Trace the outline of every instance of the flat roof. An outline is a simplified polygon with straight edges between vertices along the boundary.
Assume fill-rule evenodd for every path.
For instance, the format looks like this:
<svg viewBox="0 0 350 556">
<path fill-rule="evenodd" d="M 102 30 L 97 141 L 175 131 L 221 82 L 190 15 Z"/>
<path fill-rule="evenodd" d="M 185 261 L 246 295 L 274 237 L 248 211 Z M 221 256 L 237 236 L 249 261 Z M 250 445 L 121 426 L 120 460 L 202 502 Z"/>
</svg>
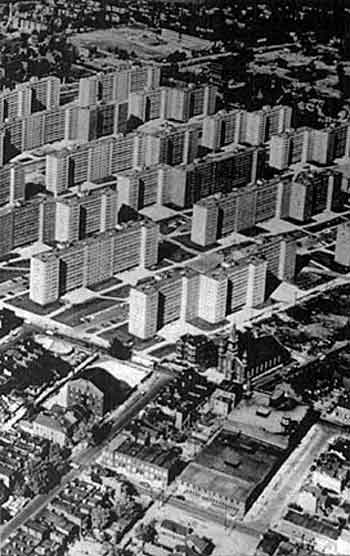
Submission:
<svg viewBox="0 0 350 556">
<path fill-rule="evenodd" d="M 226 193 L 220 192 L 204 198 L 195 203 L 194 206 L 206 207 L 216 205 L 220 206 L 225 204 L 232 199 L 250 193 L 260 190 L 265 187 L 275 186 L 282 181 L 275 178 L 270 180 L 266 180 L 259 183 L 255 183 L 249 184 L 243 187 L 235 188 L 231 191 Z"/>
<path fill-rule="evenodd" d="M 264 259 L 254 254 L 248 255 L 238 259 L 234 259 L 221 262 L 219 266 L 215 268 L 204 273 L 208 277 L 216 279 L 224 278 L 229 276 L 230 272 L 234 269 L 238 270 L 246 267 L 251 264 L 256 265 L 254 266 L 264 263 Z"/>
<path fill-rule="evenodd" d="M 45 252 L 41 252 L 32 256 L 34 258 L 46 262 L 51 259 L 55 258 L 59 258 L 66 253 L 75 248 L 82 249 L 85 245 L 89 245 L 106 238 L 120 235 L 121 236 L 128 232 L 141 227 L 152 227 L 156 225 L 151 220 L 139 220 L 135 221 L 130 221 L 125 224 L 121 225 L 117 228 L 100 233 L 93 234 L 92 236 L 71 243 L 62 247 L 58 247 L 52 250 Z"/>
<path fill-rule="evenodd" d="M 179 457 L 176 451 L 165 449 L 160 446 L 155 444 L 148 446 L 138 443 L 129 438 L 126 438 L 115 450 L 117 453 L 126 455 L 140 460 L 169 470 Z"/>
<path fill-rule="evenodd" d="M 158 136 L 161 135 L 174 133 L 180 131 L 185 131 L 196 128 L 200 128 L 200 123 L 196 122 L 179 122 L 171 120 L 161 119 L 156 119 L 145 123 L 138 128 L 137 129 L 137 133 L 142 135 L 143 134 Z"/>
<path fill-rule="evenodd" d="M 294 524 L 305 529 L 310 530 L 315 533 L 335 540 L 340 536 L 340 525 L 338 525 L 325 519 L 320 519 L 316 516 L 310 516 L 306 514 L 301 514 L 293 510 L 289 510 L 285 516 L 284 515 L 284 520 Z"/>
<path fill-rule="evenodd" d="M 269 396 L 264 394 L 255 392 L 252 399 L 248 402 L 243 400 L 233 409 L 229 416 L 229 422 L 235 430 L 241 430 L 250 436 L 267 443 L 278 446 L 282 449 L 286 449 L 288 445 L 289 439 L 288 435 L 283 435 L 284 429 L 281 421 L 285 418 L 289 418 L 301 422 L 308 410 L 308 406 L 304 405 L 298 405 L 294 408 L 290 410 L 277 410 L 269 405 Z M 271 412 L 265 416 L 259 410 L 265 408 Z"/>
<path fill-rule="evenodd" d="M 253 486 L 258 485 L 271 471 L 280 459 L 283 452 L 280 448 L 266 444 L 249 436 L 246 435 L 239 431 L 235 432 L 223 430 L 213 440 L 208 446 L 206 446 L 196 459 L 196 463 L 213 470 L 221 472 L 233 479 L 243 480 Z"/>
<path fill-rule="evenodd" d="M 180 279 L 183 277 L 191 277 L 199 273 L 190 268 L 184 267 L 176 267 L 158 274 L 156 276 L 148 277 L 146 279 L 139 281 L 133 289 L 137 290 L 137 291 L 146 293 L 149 292 L 155 292 L 161 289 L 164 285 Z"/>
<path fill-rule="evenodd" d="M 207 490 L 215 493 L 223 497 L 236 500 L 238 499 L 244 501 L 249 495 L 254 485 L 251 483 L 236 477 L 234 479 L 230 476 L 215 469 L 210 468 L 194 462 L 188 465 L 180 477 L 181 480 L 192 484 L 197 488 Z"/>
</svg>

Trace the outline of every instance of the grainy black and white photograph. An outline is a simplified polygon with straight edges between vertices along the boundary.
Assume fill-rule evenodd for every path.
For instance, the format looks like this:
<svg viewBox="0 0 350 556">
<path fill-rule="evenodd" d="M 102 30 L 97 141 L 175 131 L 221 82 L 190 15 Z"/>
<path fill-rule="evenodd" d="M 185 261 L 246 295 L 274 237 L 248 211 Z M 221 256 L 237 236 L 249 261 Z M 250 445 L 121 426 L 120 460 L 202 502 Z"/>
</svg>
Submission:
<svg viewBox="0 0 350 556">
<path fill-rule="evenodd" d="M 0 0 L 0 556 L 350 556 L 350 0 Z"/>
</svg>

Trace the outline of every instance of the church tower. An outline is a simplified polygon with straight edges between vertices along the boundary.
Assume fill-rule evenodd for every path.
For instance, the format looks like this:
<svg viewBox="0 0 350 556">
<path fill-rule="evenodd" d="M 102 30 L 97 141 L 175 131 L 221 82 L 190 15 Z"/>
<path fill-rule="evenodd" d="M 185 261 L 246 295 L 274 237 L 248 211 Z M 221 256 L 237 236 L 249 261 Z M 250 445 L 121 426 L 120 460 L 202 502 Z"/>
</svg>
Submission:
<svg viewBox="0 0 350 556">
<path fill-rule="evenodd" d="M 238 353 L 238 336 L 236 326 L 237 325 L 233 324 L 230 333 L 228 340 L 227 340 L 225 357 L 223 365 L 223 371 L 226 379 L 231 379 L 233 374 L 235 370 L 236 360 Z"/>
<path fill-rule="evenodd" d="M 243 352 L 241 357 L 236 359 L 235 370 L 236 381 L 243 385 L 244 384 L 246 383 L 248 372 L 248 357 L 246 348 Z"/>
</svg>

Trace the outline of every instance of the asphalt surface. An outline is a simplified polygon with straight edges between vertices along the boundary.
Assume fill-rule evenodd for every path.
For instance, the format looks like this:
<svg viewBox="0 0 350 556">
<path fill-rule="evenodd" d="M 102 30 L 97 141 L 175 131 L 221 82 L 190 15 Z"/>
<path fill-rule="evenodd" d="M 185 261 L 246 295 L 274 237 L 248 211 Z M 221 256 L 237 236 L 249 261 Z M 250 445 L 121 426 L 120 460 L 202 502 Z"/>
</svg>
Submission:
<svg viewBox="0 0 350 556">
<path fill-rule="evenodd" d="M 245 523 L 241 521 L 237 521 L 228 515 L 226 521 L 223 514 L 214 510 L 216 509 L 202 508 L 189 501 L 183 500 L 173 496 L 165 502 L 179 509 L 181 509 L 191 514 L 192 517 L 199 519 L 205 522 L 210 521 L 224 527 L 225 525 L 228 530 L 236 530 L 242 533 L 251 535 L 258 538 L 263 531 L 258 527 L 252 526 L 248 523 Z"/>
<path fill-rule="evenodd" d="M 246 525 L 264 530 L 277 524 L 285 511 L 287 505 L 300 488 L 305 479 L 314 460 L 327 445 L 330 440 L 339 433 L 338 429 L 330 425 L 322 424 L 317 423 L 313 426 L 287 459 L 269 483 L 262 494 L 253 505 L 244 517 L 244 521 Z"/>
<path fill-rule="evenodd" d="M 107 437 L 99 444 L 95 446 L 89 447 L 74 458 L 74 462 L 78 467 L 68 472 L 61 480 L 60 484 L 53 488 L 49 493 L 36 496 L 32 501 L 28 503 L 24 509 L 2 527 L 0 533 L 0 549 L 4 546 L 8 538 L 12 534 L 27 521 L 35 517 L 64 487 L 68 483 L 79 476 L 83 470 L 94 462 L 102 452 L 105 447 L 138 413 L 143 408 L 156 396 L 166 383 L 171 380 L 171 376 L 161 373 L 151 377 L 149 389 L 143 393 L 136 391 L 123 405 L 116 409 L 112 417 L 112 427 Z M 143 389 L 147 388 L 146 383 L 142 385 Z"/>
</svg>

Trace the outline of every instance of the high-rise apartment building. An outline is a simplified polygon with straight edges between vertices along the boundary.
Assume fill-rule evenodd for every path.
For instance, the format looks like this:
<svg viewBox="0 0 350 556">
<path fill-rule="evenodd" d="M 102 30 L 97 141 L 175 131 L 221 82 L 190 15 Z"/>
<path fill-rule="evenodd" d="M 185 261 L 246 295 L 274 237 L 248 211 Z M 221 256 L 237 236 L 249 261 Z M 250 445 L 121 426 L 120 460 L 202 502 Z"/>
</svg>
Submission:
<svg viewBox="0 0 350 556">
<path fill-rule="evenodd" d="M 84 238 L 92 234 L 99 233 L 112 229 L 117 224 L 117 194 L 114 187 L 111 186 L 95 187 L 91 184 L 86 184 L 86 188 L 82 187 L 76 192 L 71 192 L 56 199 L 56 218 L 55 237 L 56 241 L 70 243 Z"/>
<path fill-rule="evenodd" d="M 114 138 L 111 144 L 110 165 L 105 166 L 109 169 L 109 173 L 115 174 L 122 171 L 137 167 L 141 165 L 139 161 L 140 155 L 140 148 L 139 139 L 137 134 L 130 133 L 126 136 L 120 135 Z"/>
<path fill-rule="evenodd" d="M 269 165 L 283 171 L 291 164 L 297 163 L 314 162 L 324 165 L 330 164 L 337 158 L 348 157 L 350 153 L 350 123 L 342 123 L 320 130 L 304 127 L 271 136 Z"/>
<path fill-rule="evenodd" d="M 0 161 L 1 165 L 8 163 L 12 158 L 23 152 L 40 147 L 46 144 L 65 140 L 74 142 L 82 145 L 97 139 L 110 136 L 116 133 L 125 132 L 127 123 L 127 104 L 113 102 L 96 106 L 81 107 L 76 105 L 63 106 L 48 110 L 35 113 L 3 123 L 0 127 Z"/>
<path fill-rule="evenodd" d="M 218 229 L 219 219 L 219 212 L 218 201 L 215 195 L 200 201 L 193 206 L 191 233 L 191 241 L 202 246 L 206 246 L 214 244 L 218 237 L 219 233 Z"/>
<path fill-rule="evenodd" d="M 30 296 L 31 300 L 42 305 L 46 305 L 55 301 L 66 292 L 79 287 L 92 285 L 108 279 L 115 273 L 120 272 L 136 266 L 152 266 L 157 258 L 158 244 L 158 226 L 150 221 L 138 221 L 129 223 L 116 229 L 102 233 L 74 243 L 61 249 L 56 249 L 35 255 L 31 259 L 30 282 Z M 46 282 L 50 276 L 52 280 L 52 286 Z"/>
<path fill-rule="evenodd" d="M 46 257 L 32 257 L 31 260 L 30 274 L 33 278 L 30 284 L 30 298 L 40 305 L 45 305 L 48 303 L 56 301 L 59 297 L 60 265 L 60 261 L 58 257 L 44 258 Z"/>
<path fill-rule="evenodd" d="M 176 168 L 170 166 L 161 164 L 161 165 L 146 167 L 137 169 L 129 170 L 116 174 L 118 194 L 118 206 L 127 205 L 137 210 L 153 204 L 163 204 L 169 202 L 170 198 L 170 193 L 173 186 L 174 177 Z"/>
<path fill-rule="evenodd" d="M 244 128 L 241 132 L 241 142 L 247 143 L 251 145 L 260 145 L 264 143 L 266 135 L 266 127 L 267 123 L 266 112 L 263 110 L 259 110 L 261 111 L 246 112 L 245 117 L 245 121 Z"/>
<path fill-rule="evenodd" d="M 202 145 L 212 150 L 217 150 L 230 143 L 246 143 L 257 146 L 262 144 L 269 140 L 273 135 L 278 134 L 290 129 L 291 125 L 292 109 L 287 106 L 278 105 L 273 107 L 265 107 L 259 111 L 250 112 L 243 110 L 221 111 L 211 116 L 204 119 L 203 124 Z"/>
<path fill-rule="evenodd" d="M 185 122 L 196 116 L 206 116 L 215 112 L 217 88 L 211 85 L 202 85 L 204 86 L 194 87 L 189 86 L 185 87 L 161 87 L 157 89 L 135 93 L 129 95 L 129 114 L 135 116 L 145 122 L 154 119 L 167 119 Z"/>
<path fill-rule="evenodd" d="M 329 211 L 340 208 L 342 196 L 341 190 L 342 184 L 342 177 L 339 172 L 326 170 L 314 172 L 310 171 L 302 171 L 294 178 L 290 185 L 290 192 L 288 216 L 293 219 L 303 222 L 309 220 L 313 215 L 318 214 L 324 211 Z"/>
<path fill-rule="evenodd" d="M 304 163 L 310 160 L 312 151 L 313 139 L 313 132 L 312 128 L 302 127 L 295 130 L 285 132 L 271 137 L 270 144 L 269 165 L 277 169 L 282 170 L 287 169 L 290 164 L 300 163 L 300 162 Z"/>
<path fill-rule="evenodd" d="M 123 136 L 102 138 L 88 143 L 70 148 L 64 148 L 50 152 L 46 157 L 46 164 L 45 181 L 46 189 L 56 195 L 61 193 L 72 186 L 77 185 L 86 181 L 93 182 L 109 176 L 116 172 L 133 167 L 134 160 L 134 135 L 130 134 L 124 138 Z"/>
<path fill-rule="evenodd" d="M 144 339 L 150 338 L 154 336 L 158 329 L 158 316 L 159 294 L 157 289 L 152 283 L 146 288 L 131 288 L 129 300 L 130 309 L 129 318 L 129 332 L 135 336 Z"/>
<path fill-rule="evenodd" d="M 337 229 L 336 245 L 335 254 L 335 262 L 350 268 L 350 222 L 346 222 L 339 225 Z"/>
<path fill-rule="evenodd" d="M 5 206 L 0 208 L 0 231 L 1 229 L 0 238 L 0 257 L 10 252 L 13 248 L 13 220 L 12 211 L 11 207 Z"/>
<path fill-rule="evenodd" d="M 70 183 L 69 162 L 69 153 L 68 149 L 62 149 L 62 150 L 49 153 L 46 157 L 45 186 L 47 190 L 56 195 L 59 194 L 69 187 Z"/>
<path fill-rule="evenodd" d="M 224 320 L 227 310 L 228 278 L 224 269 L 220 267 L 200 276 L 199 299 L 197 317 L 211 323 L 218 323 Z"/>
<path fill-rule="evenodd" d="M 0 243 L 0 256 L 5 255 L 15 248 L 24 246 L 39 240 L 52 241 L 54 240 L 55 209 L 53 200 L 44 196 L 40 196 L 27 201 L 18 201 L 14 204 L 5 206 L 0 209 L 0 230 L 3 237 Z"/>
<path fill-rule="evenodd" d="M 272 135 L 279 134 L 291 128 L 292 109 L 287 106 L 277 105 L 273 107 L 268 106 L 256 111 L 250 112 L 246 112 L 243 121 L 243 125 L 241 129 L 241 142 L 245 142 L 252 145 L 259 145 L 264 143 L 270 139 Z"/>
<path fill-rule="evenodd" d="M 59 106 L 60 84 L 60 80 L 56 77 L 50 76 L 45 78 L 39 79 L 33 78 L 24 83 L 17 84 L 15 88 L 9 91 L 5 91 L 0 94 L 0 122 L 3 123 L 11 120 L 28 116 L 36 112 L 55 109 Z"/>
<path fill-rule="evenodd" d="M 313 130 L 311 160 L 320 164 L 328 164 L 333 162 L 337 158 L 348 157 L 350 153 L 350 123 L 346 122 L 347 123 L 337 124 L 321 130 Z"/>
<path fill-rule="evenodd" d="M 191 301 L 188 295 L 190 290 L 187 278 L 192 279 L 194 274 L 199 277 L 199 275 L 188 269 L 176 269 L 169 271 L 165 271 L 161 274 L 149 279 L 144 280 L 131 289 L 129 301 L 129 332 L 134 335 L 144 339 L 152 337 L 158 329 L 171 322 L 187 315 L 187 303 L 195 303 L 195 308 L 194 313 L 197 314 L 198 310 L 198 298 L 199 292 L 197 288 L 191 290 Z M 199 278 L 195 284 L 199 285 Z"/>
<path fill-rule="evenodd" d="M 221 152 L 210 155 L 199 161 L 177 170 L 185 173 L 186 178 L 179 181 L 178 187 L 173 190 L 173 195 L 172 202 L 179 206 L 191 206 L 197 201 L 212 194 L 224 191 L 231 191 L 235 188 L 244 186 L 250 183 L 255 183 L 262 175 L 265 158 L 265 149 L 258 147 L 240 147 L 226 152 Z"/>
<path fill-rule="evenodd" d="M 115 101 L 122 102 L 127 100 L 130 93 L 141 92 L 146 89 L 151 89 L 159 87 L 160 79 L 160 67 L 156 66 L 141 66 L 129 67 L 126 64 L 117 71 L 104 73 L 81 79 L 79 83 L 79 96 L 78 101 L 80 106 L 84 107 L 93 106 L 100 102 L 108 102 Z"/>
<path fill-rule="evenodd" d="M 281 134 L 272 136 L 270 141 L 269 160 L 269 164 L 270 166 L 279 170 L 284 170 L 288 168 L 290 161 L 290 144 L 292 132 L 287 133 L 287 132 Z"/>
<path fill-rule="evenodd" d="M 265 149 L 252 147 L 238 147 L 233 150 L 213 154 L 193 164 L 189 164 L 197 155 L 199 129 L 197 124 L 188 126 L 167 124 L 154 127 L 147 126 L 136 133 L 106 137 L 82 145 L 49 152 L 46 158 L 46 188 L 56 195 L 68 188 L 85 181 L 94 181 L 110 175 L 134 169 L 162 165 L 172 166 L 173 170 L 163 174 L 166 180 L 159 179 L 161 190 L 157 201 L 171 202 L 180 206 L 189 206 L 197 200 L 214 193 L 253 183 L 261 176 L 265 158 Z"/>
<path fill-rule="evenodd" d="M 130 290 L 129 332 L 144 339 L 152 337 L 158 329 L 169 323 L 178 319 L 189 321 L 198 318 L 214 324 L 223 321 L 226 315 L 246 306 L 252 307 L 263 302 L 265 294 L 267 262 L 259 257 L 250 256 L 235 260 L 227 260 L 216 268 L 205 273 L 199 273 L 190 269 L 166 271 L 156 277 L 144 280 Z"/>
<path fill-rule="evenodd" d="M 247 111 L 235 109 L 234 110 L 228 111 L 222 110 L 211 116 L 205 117 L 203 121 L 203 128 L 201 142 L 202 145 L 207 148 L 214 151 L 218 150 L 222 147 L 231 143 L 240 143 L 241 137 L 241 130 L 244 126 L 244 119 Z"/>
<path fill-rule="evenodd" d="M 219 193 L 201 200 L 193 205 L 191 237 L 192 241 L 202 246 L 212 244 L 223 235 L 233 232 L 238 232 L 251 227 L 262 221 L 275 217 L 280 211 L 278 205 L 280 201 L 279 189 L 280 185 L 276 179 L 269 182 L 264 182 L 258 185 L 243 187 L 226 194 Z"/>
<path fill-rule="evenodd" d="M 267 260 L 267 270 L 278 279 L 284 281 L 288 281 L 293 279 L 295 275 L 296 249 L 297 236 L 292 232 L 288 233 L 268 236 L 263 236 L 255 239 L 255 243 L 241 248 L 239 246 L 232 251 L 230 250 L 227 254 L 224 248 L 224 261 L 238 260 L 243 257 L 254 256 Z"/>
<path fill-rule="evenodd" d="M 148 124 L 138 130 L 137 136 L 139 141 L 138 157 L 138 165 L 145 166 L 151 166 L 159 164 L 168 164 L 172 166 L 191 163 L 197 155 L 200 126 L 199 124 L 183 125 L 175 125 L 168 122 L 163 122 L 156 125 Z"/>
<path fill-rule="evenodd" d="M 254 251 L 254 252 L 258 257 L 265 258 L 268 264 L 268 270 L 279 279 L 283 281 L 288 281 L 293 279 L 295 275 L 296 251 L 296 240 L 293 233 L 274 236 L 265 236 L 258 240 L 258 245 Z"/>
<path fill-rule="evenodd" d="M 235 260 L 226 260 L 218 267 L 209 273 L 201 274 L 200 289 L 200 296 L 198 312 L 198 317 L 203 319 L 211 323 L 217 323 L 223 320 L 226 315 L 238 310 L 244 306 L 251 307 L 261 304 L 264 300 L 266 284 L 267 261 L 258 257 L 250 256 Z"/>
<path fill-rule="evenodd" d="M 134 117 L 144 122 L 160 118 L 165 120 L 167 116 L 167 87 L 160 87 L 153 90 L 139 92 L 130 94 L 128 100 L 128 111 L 129 117 Z"/>
<path fill-rule="evenodd" d="M 308 180 L 298 181 L 291 184 L 289 215 L 291 219 L 303 222 L 311 219 L 312 213 L 313 186 L 312 182 Z"/>
<path fill-rule="evenodd" d="M 15 201 L 24 200 L 25 194 L 25 173 L 24 166 L 17 162 L 0 168 L 0 206 L 9 203 L 13 204 Z"/>
</svg>

